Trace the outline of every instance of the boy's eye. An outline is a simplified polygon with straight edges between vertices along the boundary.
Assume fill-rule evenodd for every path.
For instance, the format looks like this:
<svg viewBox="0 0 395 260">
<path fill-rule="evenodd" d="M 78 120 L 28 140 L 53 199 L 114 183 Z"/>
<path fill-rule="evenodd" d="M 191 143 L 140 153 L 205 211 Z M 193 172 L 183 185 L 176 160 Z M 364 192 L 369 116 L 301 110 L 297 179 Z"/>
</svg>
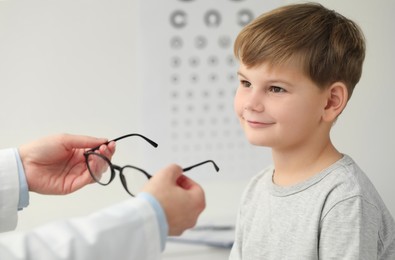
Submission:
<svg viewBox="0 0 395 260">
<path fill-rule="evenodd" d="M 286 91 L 282 88 L 277 86 L 271 86 L 269 89 L 270 92 L 277 93 L 285 92 Z"/>
<path fill-rule="evenodd" d="M 243 80 L 240 80 L 241 87 L 242 86 L 248 88 L 251 86 L 251 83 L 247 81 Z"/>
</svg>

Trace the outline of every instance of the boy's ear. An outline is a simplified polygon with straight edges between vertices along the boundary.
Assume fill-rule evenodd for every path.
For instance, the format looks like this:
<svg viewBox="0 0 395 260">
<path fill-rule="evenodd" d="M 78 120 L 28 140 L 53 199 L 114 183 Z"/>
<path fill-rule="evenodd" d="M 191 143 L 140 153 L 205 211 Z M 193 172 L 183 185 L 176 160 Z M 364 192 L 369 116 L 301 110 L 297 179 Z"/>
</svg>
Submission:
<svg viewBox="0 0 395 260">
<path fill-rule="evenodd" d="M 344 109 L 348 101 L 348 92 L 347 88 L 345 84 L 341 82 L 336 82 L 326 89 L 327 93 L 326 106 L 324 111 L 323 120 L 329 122 L 335 121 L 336 119 L 341 113 Z"/>
</svg>

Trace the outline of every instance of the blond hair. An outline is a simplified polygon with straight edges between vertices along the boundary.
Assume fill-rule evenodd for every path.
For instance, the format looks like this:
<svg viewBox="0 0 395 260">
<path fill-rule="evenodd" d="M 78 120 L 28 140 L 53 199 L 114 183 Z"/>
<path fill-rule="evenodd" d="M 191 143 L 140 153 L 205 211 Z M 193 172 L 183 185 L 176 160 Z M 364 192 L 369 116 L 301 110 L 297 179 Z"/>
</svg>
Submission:
<svg viewBox="0 0 395 260">
<path fill-rule="evenodd" d="M 349 99 L 362 74 L 362 67 L 365 55 L 365 40 L 362 32 L 357 24 L 334 11 L 328 9 L 319 4 L 313 3 L 295 4 L 281 7 L 260 16 L 241 30 L 234 44 L 234 55 L 249 68 L 267 62 L 273 65 L 283 63 L 295 59 L 300 61 L 304 73 L 312 79 L 319 87 L 323 88 L 335 82 L 341 81 L 347 86 Z"/>
</svg>

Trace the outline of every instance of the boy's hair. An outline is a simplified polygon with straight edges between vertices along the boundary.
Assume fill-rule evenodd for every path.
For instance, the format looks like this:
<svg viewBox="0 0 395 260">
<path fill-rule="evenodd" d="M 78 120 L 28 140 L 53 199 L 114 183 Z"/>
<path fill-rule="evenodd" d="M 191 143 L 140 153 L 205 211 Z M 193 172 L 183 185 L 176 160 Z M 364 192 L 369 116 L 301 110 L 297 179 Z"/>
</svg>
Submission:
<svg viewBox="0 0 395 260">
<path fill-rule="evenodd" d="M 341 81 L 347 86 L 349 99 L 361 76 L 363 63 L 365 55 L 365 40 L 362 32 L 358 25 L 343 16 L 316 3 L 307 3 L 305 4 L 295 4 L 281 7 L 260 16 L 242 29 L 235 42 L 234 49 L 235 56 L 248 67 L 258 66 L 264 62 L 274 65 L 283 63 L 293 60 L 299 61 L 305 74 L 322 89 L 335 82 Z"/>
</svg>

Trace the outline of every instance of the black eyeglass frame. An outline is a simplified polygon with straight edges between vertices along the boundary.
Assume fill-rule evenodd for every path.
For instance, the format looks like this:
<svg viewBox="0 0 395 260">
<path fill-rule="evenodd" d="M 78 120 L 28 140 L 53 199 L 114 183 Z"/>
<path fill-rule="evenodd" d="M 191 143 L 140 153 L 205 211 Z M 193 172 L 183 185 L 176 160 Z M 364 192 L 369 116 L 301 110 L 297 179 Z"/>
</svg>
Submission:
<svg viewBox="0 0 395 260">
<path fill-rule="evenodd" d="M 116 169 L 119 173 L 120 179 L 122 184 L 124 188 L 128 194 L 134 197 L 135 195 L 131 192 L 130 192 L 128 188 L 126 179 L 122 171 L 126 168 L 132 168 L 139 171 L 146 176 L 148 180 L 153 177 L 149 173 L 142 169 L 135 166 L 130 165 L 126 165 L 122 167 L 112 163 L 107 157 L 94 151 L 98 150 L 102 146 L 100 145 L 98 146 L 90 149 L 84 152 L 85 161 L 89 172 L 92 178 L 98 183 L 103 186 L 107 186 L 112 182 L 116 174 Z M 109 181 L 104 183 L 102 182 L 93 174 L 89 164 L 89 156 L 93 154 L 100 157 L 107 162 L 108 166 L 109 166 L 111 171 L 111 175 Z M 111 142 L 115 142 L 131 136 L 138 136 L 142 138 L 154 147 L 158 147 L 158 144 L 146 137 L 140 134 L 135 133 L 131 134 L 128 134 L 111 140 L 107 142 L 102 144 L 106 145 Z M 201 162 L 185 168 L 183 168 L 183 173 L 201 165 L 208 163 L 212 163 L 216 171 L 218 172 L 219 168 L 216 163 L 212 160 L 208 160 Z"/>
</svg>

